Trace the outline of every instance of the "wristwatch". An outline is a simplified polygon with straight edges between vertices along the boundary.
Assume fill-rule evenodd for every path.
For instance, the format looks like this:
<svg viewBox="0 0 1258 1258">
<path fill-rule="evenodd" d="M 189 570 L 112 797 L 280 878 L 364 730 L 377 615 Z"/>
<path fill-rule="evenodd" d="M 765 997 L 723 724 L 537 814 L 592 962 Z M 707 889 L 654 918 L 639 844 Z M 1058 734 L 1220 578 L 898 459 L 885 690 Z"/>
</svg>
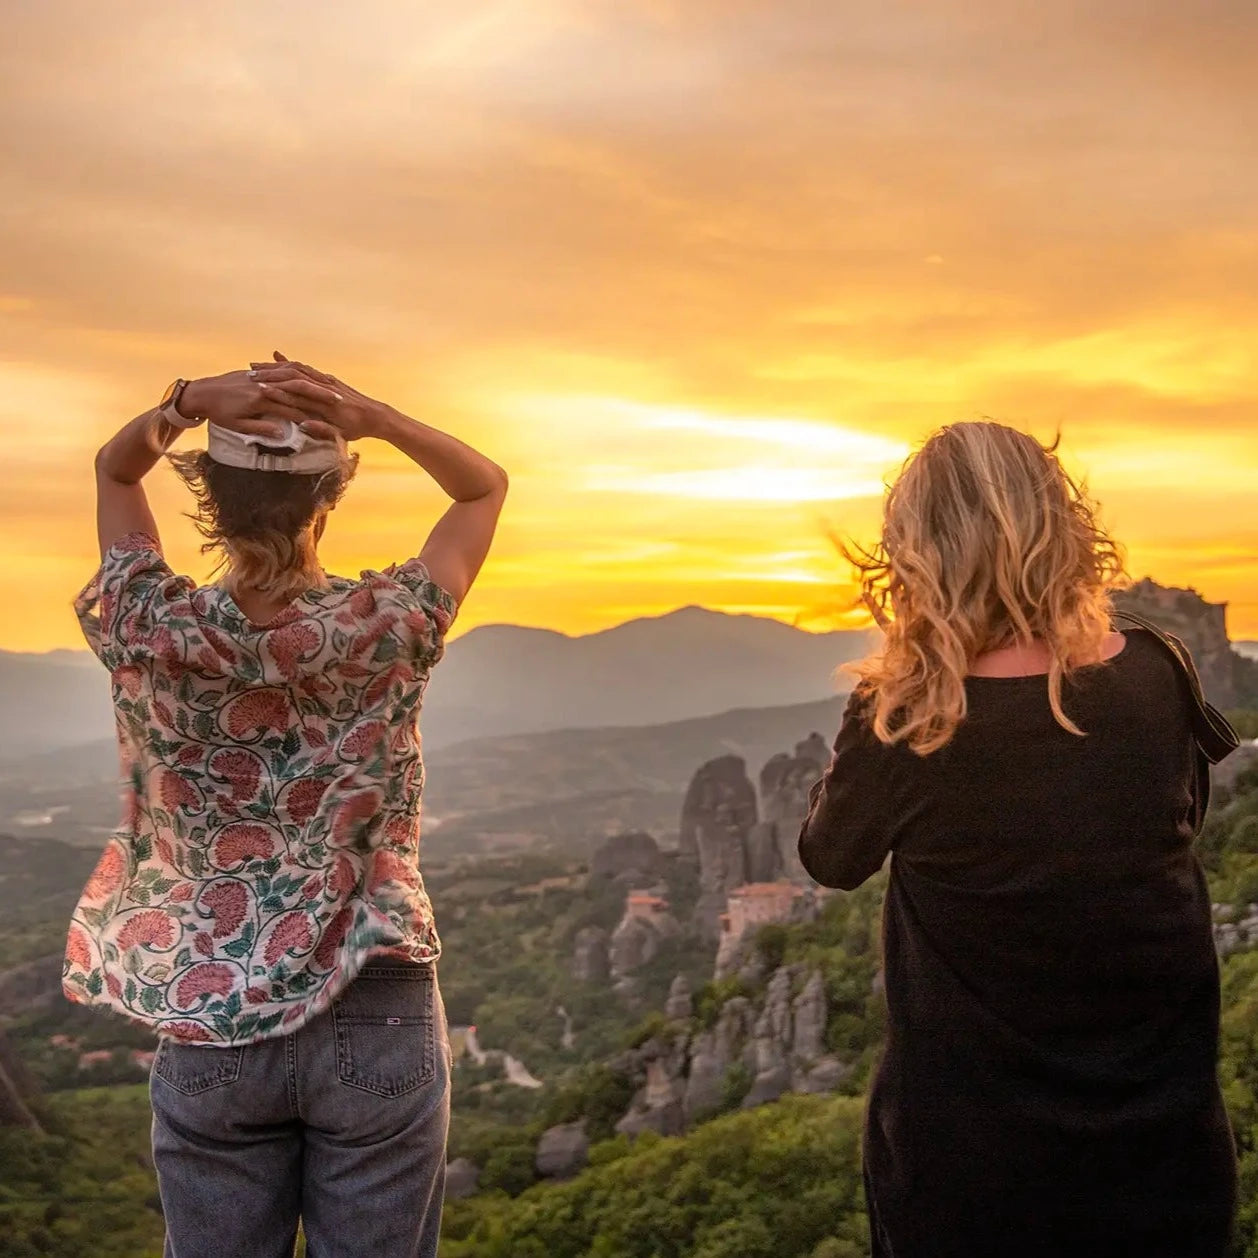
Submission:
<svg viewBox="0 0 1258 1258">
<path fill-rule="evenodd" d="M 175 427 L 187 429 L 197 426 L 206 421 L 204 416 L 187 417 L 179 412 L 178 405 L 190 381 L 181 378 L 176 380 L 167 388 L 157 409 L 162 418 Z"/>
</svg>

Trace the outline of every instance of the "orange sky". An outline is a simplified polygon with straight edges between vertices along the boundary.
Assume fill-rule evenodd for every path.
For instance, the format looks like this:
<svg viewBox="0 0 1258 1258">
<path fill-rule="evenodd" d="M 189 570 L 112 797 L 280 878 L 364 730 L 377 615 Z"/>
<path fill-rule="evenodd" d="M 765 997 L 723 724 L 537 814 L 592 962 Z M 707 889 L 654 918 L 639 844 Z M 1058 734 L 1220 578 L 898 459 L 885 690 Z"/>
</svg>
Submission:
<svg viewBox="0 0 1258 1258">
<path fill-rule="evenodd" d="M 95 566 L 91 455 L 118 425 L 156 400 L 171 377 L 218 372 L 279 346 L 472 441 L 511 470 L 513 487 L 496 549 L 459 625 L 508 620 L 581 632 L 693 602 L 793 619 L 828 605 L 843 578 L 824 535 L 828 523 L 866 538 L 875 530 L 883 477 L 937 424 L 987 414 L 1049 438 L 1061 424 L 1068 465 L 1085 474 L 1129 553 L 1131 570 L 1229 602 L 1232 636 L 1258 638 L 1258 95 L 1252 91 L 1258 12 L 1247 0 L 918 3 L 542 0 L 459 5 L 54 3 L 9 7 L 0 59 L 0 216 L 0 648 L 82 646 L 68 603 Z M 380 566 L 414 552 L 441 502 L 422 474 L 388 448 L 367 442 L 359 478 L 329 526 L 322 553 L 334 572 Z M 203 580 L 208 570 L 172 476 L 162 467 L 150 484 L 171 563 Z"/>
</svg>

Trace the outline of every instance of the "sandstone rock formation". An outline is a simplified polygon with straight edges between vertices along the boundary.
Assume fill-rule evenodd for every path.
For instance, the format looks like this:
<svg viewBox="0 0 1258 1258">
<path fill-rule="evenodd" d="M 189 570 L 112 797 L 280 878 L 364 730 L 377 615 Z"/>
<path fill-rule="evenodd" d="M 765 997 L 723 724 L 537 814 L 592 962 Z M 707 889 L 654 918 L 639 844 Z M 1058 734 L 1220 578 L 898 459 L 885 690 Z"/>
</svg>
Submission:
<svg viewBox="0 0 1258 1258">
<path fill-rule="evenodd" d="M 630 975 L 655 957 L 663 937 L 651 924 L 639 918 L 628 917 L 623 919 L 612 936 L 609 950 L 610 972 L 613 979 L 620 979 Z"/>
<path fill-rule="evenodd" d="M 1258 745 L 1244 742 L 1240 747 L 1220 763 L 1212 768 L 1212 780 L 1215 785 L 1231 789 L 1240 775 L 1258 767 Z"/>
<path fill-rule="evenodd" d="M 588 926 L 578 931 L 574 941 L 574 953 L 572 967 L 573 976 L 578 982 L 602 984 L 607 982 L 610 974 L 609 951 L 609 936 L 607 931 L 598 926 Z"/>
<path fill-rule="evenodd" d="M 723 1046 L 716 1030 L 705 1030 L 698 1033 L 692 1041 L 683 1097 L 683 1110 L 688 1122 L 714 1111 L 720 1106 L 723 1097 L 725 1076 L 731 1064 L 723 1050 Z"/>
<path fill-rule="evenodd" d="M 1147 578 L 1114 595 L 1115 607 L 1139 614 L 1182 640 L 1190 650 L 1208 698 L 1220 708 L 1228 708 L 1258 701 L 1258 665 L 1231 649 L 1226 630 L 1226 603 L 1207 603 L 1195 590 L 1164 587 Z"/>
<path fill-rule="evenodd" d="M 795 1056 L 809 1062 L 823 1055 L 827 1013 L 824 981 L 820 971 L 814 971 L 792 1004 L 793 1030 L 792 1048 Z"/>
<path fill-rule="evenodd" d="M 535 1167 L 539 1176 L 546 1178 L 568 1178 L 574 1175 L 588 1163 L 589 1142 L 584 1119 L 573 1123 L 562 1124 L 549 1128 L 542 1134 L 535 1155 Z"/>
<path fill-rule="evenodd" d="M 480 1169 L 468 1158 L 460 1157 L 446 1165 L 445 1196 L 452 1199 L 461 1199 L 475 1194 L 479 1187 Z"/>
<path fill-rule="evenodd" d="M 740 1103 L 746 1108 L 774 1099 L 788 1091 L 817 1092 L 832 1090 L 852 1068 L 824 1051 L 826 998 L 822 975 L 798 965 L 786 965 L 775 970 L 760 1001 L 738 996 L 725 1001 L 713 1026 L 693 1030 L 674 1023 L 672 1031 L 654 1036 L 638 1048 L 624 1053 L 611 1064 L 636 1082 L 639 1090 L 616 1130 L 633 1134 L 646 1129 L 671 1134 L 725 1106 L 730 1072 L 737 1066 L 751 1077 L 751 1087 Z"/>
<path fill-rule="evenodd" d="M 648 1056 L 646 1062 L 646 1081 L 635 1096 L 628 1111 L 618 1122 L 615 1129 L 619 1133 L 633 1135 L 651 1129 L 662 1135 L 675 1135 L 685 1131 L 686 1119 L 682 1101 L 684 1089 L 682 1079 L 685 1057 L 685 1041 L 683 1037 L 678 1043 L 668 1047 L 653 1039 L 644 1047 Z"/>
<path fill-rule="evenodd" d="M 673 1020 L 683 1021 L 691 1016 L 693 1011 L 693 1000 L 690 985 L 684 975 L 678 974 L 674 979 L 671 985 L 664 1012 L 666 1017 Z"/>
<path fill-rule="evenodd" d="M 695 916 L 702 936 L 710 941 L 717 937 L 719 917 L 729 890 L 747 881 L 747 838 L 757 819 L 756 795 L 742 759 L 733 755 L 716 758 L 701 766 L 692 779 L 683 804 L 679 833 L 679 854 L 698 864 L 700 891 Z"/>
<path fill-rule="evenodd" d="M 746 848 L 747 881 L 755 883 L 772 882 L 781 876 L 783 863 L 778 844 L 776 828 L 773 822 L 761 820 L 751 827 L 748 833 Z"/>
<path fill-rule="evenodd" d="M 629 832 L 610 837 L 595 850 L 590 862 L 590 877 L 591 881 L 618 880 L 634 887 L 647 886 L 657 881 L 663 869 L 663 856 L 654 838 L 645 832 Z"/>
<path fill-rule="evenodd" d="M 662 896 L 647 892 L 630 892 L 626 899 L 624 915 L 612 935 L 609 946 L 610 972 L 613 980 L 621 980 L 631 975 L 656 956 L 663 941 L 679 933 L 680 925 L 668 910 L 667 902 Z"/>
<path fill-rule="evenodd" d="M 1245 950 L 1258 946 L 1258 903 L 1245 905 L 1217 904 L 1213 906 L 1215 920 L 1213 928 L 1215 947 L 1221 957 L 1239 950 Z"/>
<path fill-rule="evenodd" d="M 782 753 L 771 758 L 762 769 L 760 776 L 760 793 L 763 815 L 761 825 L 768 830 L 756 839 L 757 862 L 761 868 L 774 867 L 770 877 L 748 881 L 770 881 L 782 875 L 801 884 L 809 881 L 797 853 L 799 831 L 807 814 L 809 791 L 829 762 L 829 748 L 821 736 L 815 733 L 795 747 L 793 755 Z"/>
<path fill-rule="evenodd" d="M 763 1007 L 753 1027 L 752 1051 L 754 1076 L 751 1088 L 741 1102 L 744 1109 L 779 1098 L 791 1085 L 791 1072 L 788 1060 L 793 1040 L 790 993 L 794 970 L 784 966 L 775 971 L 768 984 Z"/>
</svg>

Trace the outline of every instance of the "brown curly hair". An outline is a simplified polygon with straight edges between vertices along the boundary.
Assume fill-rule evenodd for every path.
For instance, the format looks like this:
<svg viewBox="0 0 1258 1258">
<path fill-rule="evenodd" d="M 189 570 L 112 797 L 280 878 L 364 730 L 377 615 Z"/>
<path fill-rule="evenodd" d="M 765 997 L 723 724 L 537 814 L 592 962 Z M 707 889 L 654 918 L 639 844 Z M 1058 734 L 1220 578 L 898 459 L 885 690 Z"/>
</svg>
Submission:
<svg viewBox="0 0 1258 1258">
<path fill-rule="evenodd" d="M 262 591 L 279 599 L 293 599 L 311 588 L 327 587 L 327 579 L 315 550 L 328 513 L 337 505 L 357 470 L 359 454 L 351 452 L 340 466 L 320 473 L 304 474 L 241 468 L 216 462 L 205 450 L 169 452 L 165 456 L 196 498 L 196 511 L 186 513 L 204 538 L 201 553 L 219 551 L 220 558 L 211 575 L 229 568 L 221 584 L 233 595 L 241 588 Z"/>
<path fill-rule="evenodd" d="M 1100 662 L 1111 625 L 1110 591 L 1123 579 L 1123 553 L 1102 526 L 1085 486 L 1071 479 L 1055 454 L 1060 438 L 1049 447 L 1007 425 L 984 421 L 959 423 L 939 429 L 907 462 L 885 496 L 882 539 L 870 550 L 839 543 L 845 558 L 858 570 L 863 600 L 886 631 L 882 651 L 854 666 L 876 736 L 885 743 L 904 741 L 921 756 L 946 745 L 967 712 L 964 679 L 977 656 L 997 648 L 1042 639 L 1050 649 L 1049 700 L 1056 721 L 1075 735 L 1083 733 L 1062 710 L 1062 681 L 1077 667 Z"/>
</svg>

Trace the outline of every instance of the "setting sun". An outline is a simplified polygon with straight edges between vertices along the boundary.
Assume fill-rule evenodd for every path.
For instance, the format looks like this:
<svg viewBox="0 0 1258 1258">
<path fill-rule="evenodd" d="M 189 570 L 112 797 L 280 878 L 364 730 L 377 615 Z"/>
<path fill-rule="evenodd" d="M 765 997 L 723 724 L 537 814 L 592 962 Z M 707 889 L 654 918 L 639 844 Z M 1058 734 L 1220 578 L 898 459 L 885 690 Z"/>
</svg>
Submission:
<svg viewBox="0 0 1258 1258">
<path fill-rule="evenodd" d="M 1119 39 L 1103 19 L 1039 12 L 1015 38 L 973 18 L 982 5 L 847 19 L 787 3 L 725 19 L 708 6 L 545 3 L 473 3 L 457 15 L 374 2 L 349 11 L 314 5 L 311 30 L 296 31 L 277 11 L 230 4 L 202 15 L 193 57 L 151 55 L 191 39 L 174 9 L 137 14 L 121 44 L 108 9 L 75 9 L 73 41 L 63 39 L 56 6 L 22 9 L 2 57 L 8 161 L 0 375 L 0 646 L 29 650 L 82 645 L 68 602 L 95 566 L 91 456 L 122 422 L 153 404 L 171 378 L 215 373 L 278 347 L 474 442 L 509 469 L 513 486 L 496 548 L 457 628 L 500 620 L 580 632 L 693 603 L 799 621 L 846 591 L 829 532 L 873 538 L 885 480 L 934 427 L 987 415 L 1054 439 L 1128 549 L 1131 570 L 1227 603 L 1233 637 L 1258 636 L 1258 440 L 1251 418 L 1258 391 L 1253 139 L 1237 122 L 1249 81 L 1170 7 L 1146 42 Z M 366 442 L 360 473 L 322 545 L 327 567 L 353 573 L 415 552 L 442 496 L 394 450 Z M 209 574 L 175 479 L 163 468 L 150 487 L 171 563 L 201 580 Z M 1029 71 L 1011 46 L 1031 30 L 1044 56 Z M 936 51 L 961 38 L 971 50 L 963 72 Z M 824 76 L 813 72 L 810 46 L 833 51 Z"/>
</svg>

